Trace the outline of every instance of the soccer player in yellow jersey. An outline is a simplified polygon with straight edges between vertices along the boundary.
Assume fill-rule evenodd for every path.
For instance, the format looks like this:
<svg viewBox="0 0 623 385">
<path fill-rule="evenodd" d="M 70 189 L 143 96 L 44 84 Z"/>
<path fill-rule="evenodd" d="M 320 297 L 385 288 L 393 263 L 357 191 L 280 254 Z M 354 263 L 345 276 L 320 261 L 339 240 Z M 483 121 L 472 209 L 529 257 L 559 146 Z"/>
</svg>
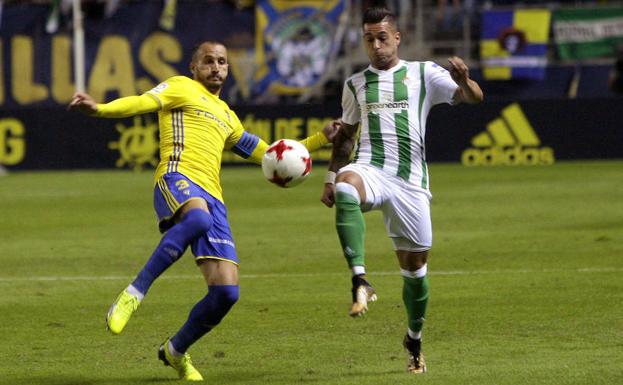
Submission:
<svg viewBox="0 0 623 385">
<path fill-rule="evenodd" d="M 176 370 L 181 378 L 188 380 L 203 380 L 202 375 L 193 367 L 187 349 L 219 323 L 239 298 L 238 260 L 223 200 L 219 177 L 223 149 L 229 149 L 259 165 L 268 144 L 256 136 L 245 131 L 236 115 L 218 96 L 228 72 L 227 52 L 224 44 L 207 40 L 196 47 L 189 66 L 193 77 L 173 76 L 142 95 L 120 98 L 105 104 L 98 104 L 87 94 L 76 91 L 68 108 L 98 117 L 117 118 L 158 111 L 160 134 L 160 162 L 155 172 L 154 205 L 163 237 L 144 267 L 131 284 L 120 293 L 108 312 L 106 325 L 113 334 L 120 333 L 154 281 L 159 276 L 181 256 L 189 245 L 208 286 L 208 294 L 193 307 L 186 322 L 174 336 L 166 340 L 159 348 L 159 359 Z M 307 138 L 301 142 L 312 152 L 331 141 L 338 128 L 338 123 L 334 122 L 325 127 L 322 131 Z"/>
</svg>

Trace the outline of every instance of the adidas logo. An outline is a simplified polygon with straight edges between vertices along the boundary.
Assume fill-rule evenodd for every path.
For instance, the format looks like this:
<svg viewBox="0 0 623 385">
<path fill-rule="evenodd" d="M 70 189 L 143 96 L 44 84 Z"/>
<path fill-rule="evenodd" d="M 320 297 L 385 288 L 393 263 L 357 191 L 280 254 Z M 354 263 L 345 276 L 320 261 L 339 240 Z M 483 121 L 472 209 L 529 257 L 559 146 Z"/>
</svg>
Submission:
<svg viewBox="0 0 623 385">
<path fill-rule="evenodd" d="M 164 250 L 169 256 L 175 259 L 177 259 L 178 258 L 180 254 L 178 250 L 169 247 L 165 247 Z"/>
<path fill-rule="evenodd" d="M 553 148 L 541 146 L 541 141 L 523 112 L 518 103 L 513 103 L 503 109 L 500 116 L 489 123 L 485 132 L 480 133 L 473 137 L 471 143 L 473 147 L 464 150 L 461 157 L 462 164 L 468 166 L 491 165 L 551 165 L 555 161 Z"/>
</svg>

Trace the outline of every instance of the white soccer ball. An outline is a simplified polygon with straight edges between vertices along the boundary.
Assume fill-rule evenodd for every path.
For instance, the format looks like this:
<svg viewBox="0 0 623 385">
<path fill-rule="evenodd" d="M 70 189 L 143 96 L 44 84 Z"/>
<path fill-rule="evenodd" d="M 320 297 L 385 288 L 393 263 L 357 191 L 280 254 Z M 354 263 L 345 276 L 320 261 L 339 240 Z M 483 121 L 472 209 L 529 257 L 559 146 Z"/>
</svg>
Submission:
<svg viewBox="0 0 623 385">
<path fill-rule="evenodd" d="M 281 187 L 292 187 L 302 183 L 311 172 L 312 162 L 309 152 L 304 145 L 297 141 L 288 139 L 282 139 L 275 142 L 269 146 L 262 159 L 262 169 L 265 176 L 269 181 Z"/>
</svg>

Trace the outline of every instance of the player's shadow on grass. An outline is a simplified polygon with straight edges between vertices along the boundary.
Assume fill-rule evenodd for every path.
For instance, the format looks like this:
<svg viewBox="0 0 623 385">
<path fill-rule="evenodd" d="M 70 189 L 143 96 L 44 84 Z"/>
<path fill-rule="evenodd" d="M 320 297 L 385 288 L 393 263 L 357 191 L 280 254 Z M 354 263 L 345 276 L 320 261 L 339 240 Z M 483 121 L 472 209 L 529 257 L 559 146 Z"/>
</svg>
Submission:
<svg viewBox="0 0 623 385">
<path fill-rule="evenodd" d="M 130 384 L 134 385 L 161 384 L 167 384 L 180 383 L 179 379 L 175 377 L 141 377 L 127 378 L 129 377 L 115 378 L 112 376 L 104 378 L 95 378 L 97 379 L 82 377 L 58 376 L 59 377 L 29 378 L 12 384 L 25 384 L 34 385 L 38 384 L 53 385 L 121 385 Z"/>
<path fill-rule="evenodd" d="M 289 374 L 284 377 L 283 373 L 265 372 L 220 371 L 206 375 L 206 382 L 214 384 L 226 384 L 271 383 L 271 378 L 279 379 L 278 383 L 318 384 L 335 383 L 339 383 L 339 379 L 329 378 L 313 371 L 302 372 L 299 374 Z M 22 384 L 35 385 L 39 384 L 52 385 L 138 385 L 163 384 L 180 384 L 180 380 L 174 376 L 168 377 L 142 377 L 138 376 L 130 377 L 123 377 L 107 376 L 103 373 L 101 378 L 74 377 L 65 375 L 23 379 L 15 379 L 14 385 Z M 371 373 L 367 372 L 359 372 L 355 371 L 348 374 L 350 379 L 359 377 L 364 378 L 369 377 Z M 389 370 L 387 371 L 373 373 L 376 375 L 382 374 L 387 375 L 396 374 L 395 371 Z"/>
</svg>

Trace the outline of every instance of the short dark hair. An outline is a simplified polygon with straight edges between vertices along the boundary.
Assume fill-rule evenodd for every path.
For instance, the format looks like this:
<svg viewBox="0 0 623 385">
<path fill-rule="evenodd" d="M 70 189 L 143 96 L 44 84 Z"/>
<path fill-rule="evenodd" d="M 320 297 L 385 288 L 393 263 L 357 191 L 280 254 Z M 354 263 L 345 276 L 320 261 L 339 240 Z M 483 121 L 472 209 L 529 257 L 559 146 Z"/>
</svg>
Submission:
<svg viewBox="0 0 623 385">
<path fill-rule="evenodd" d="M 396 18 L 394 14 L 391 11 L 384 7 L 370 7 L 365 10 L 363 15 L 362 22 L 362 28 L 364 24 L 372 24 L 379 23 L 384 21 L 390 24 L 397 30 L 398 28 Z"/>
<path fill-rule="evenodd" d="M 193 47 L 191 51 L 191 62 L 194 62 L 195 60 L 200 47 L 204 44 L 220 45 L 224 47 L 226 47 L 222 42 L 214 40 L 204 40 L 206 41 L 202 41 L 194 46 Z"/>
</svg>

